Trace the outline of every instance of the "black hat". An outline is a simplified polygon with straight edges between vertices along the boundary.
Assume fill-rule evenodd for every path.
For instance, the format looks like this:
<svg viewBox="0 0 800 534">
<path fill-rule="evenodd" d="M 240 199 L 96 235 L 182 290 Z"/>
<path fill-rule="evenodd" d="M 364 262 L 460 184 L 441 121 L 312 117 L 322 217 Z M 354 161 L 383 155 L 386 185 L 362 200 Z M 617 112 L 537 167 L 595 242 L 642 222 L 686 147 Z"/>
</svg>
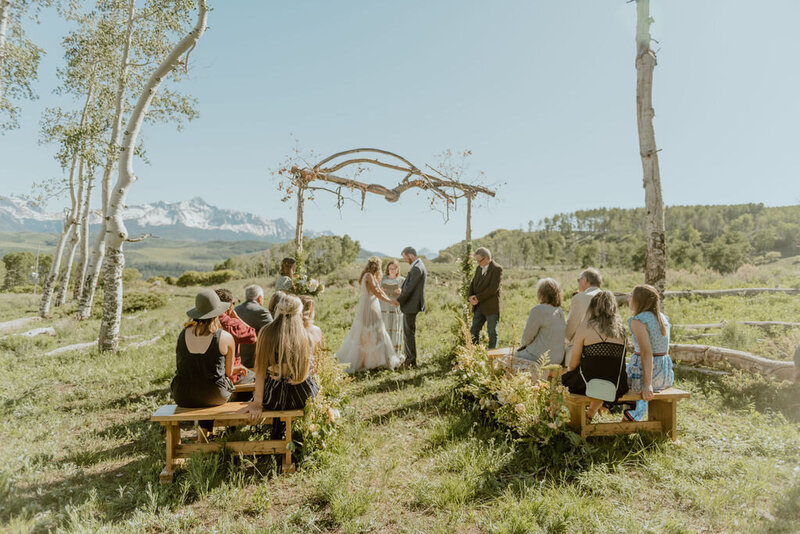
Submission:
<svg viewBox="0 0 800 534">
<path fill-rule="evenodd" d="M 195 300 L 195 307 L 186 312 L 189 317 L 195 319 L 210 319 L 218 316 L 222 314 L 230 307 L 230 303 L 222 302 L 214 291 L 206 288 L 198 293 Z"/>
</svg>

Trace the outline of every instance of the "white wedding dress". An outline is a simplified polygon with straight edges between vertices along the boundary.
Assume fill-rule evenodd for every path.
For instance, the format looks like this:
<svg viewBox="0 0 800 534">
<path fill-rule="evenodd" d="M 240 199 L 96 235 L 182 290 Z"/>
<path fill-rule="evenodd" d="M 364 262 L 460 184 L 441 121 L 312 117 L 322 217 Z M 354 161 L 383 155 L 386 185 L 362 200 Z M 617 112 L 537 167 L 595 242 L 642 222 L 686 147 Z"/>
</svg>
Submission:
<svg viewBox="0 0 800 534">
<path fill-rule="evenodd" d="M 340 348 L 335 355 L 340 362 L 351 364 L 345 371 L 352 373 L 366 369 L 381 368 L 395 369 L 406 359 L 404 355 L 395 353 L 392 341 L 383 322 L 378 298 L 367 290 L 366 281 L 367 275 L 361 281 L 360 298 L 356 309 L 353 323 Z"/>
</svg>

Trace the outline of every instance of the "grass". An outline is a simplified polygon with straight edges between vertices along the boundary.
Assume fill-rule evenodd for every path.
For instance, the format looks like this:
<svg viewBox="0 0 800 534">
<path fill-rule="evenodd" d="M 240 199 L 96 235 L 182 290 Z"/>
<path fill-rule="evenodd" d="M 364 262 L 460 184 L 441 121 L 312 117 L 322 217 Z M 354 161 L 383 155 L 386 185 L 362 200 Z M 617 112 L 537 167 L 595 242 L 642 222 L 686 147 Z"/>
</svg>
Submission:
<svg viewBox="0 0 800 534">
<path fill-rule="evenodd" d="M 566 438 L 544 447 L 522 443 L 463 410 L 449 372 L 448 350 L 452 344 L 450 304 L 456 304 L 454 267 L 431 265 L 430 312 L 419 317 L 419 345 L 424 353 L 418 370 L 365 372 L 354 384 L 342 434 L 291 477 L 275 476 L 274 461 L 220 454 L 193 457 L 169 487 L 156 484 L 164 459 L 163 430 L 147 418 L 160 405 L 170 402 L 168 385 L 174 370 L 174 342 L 196 290 L 160 287 L 170 297 L 165 308 L 125 315 L 121 333 L 147 340 L 166 328 L 167 335 L 154 345 L 106 356 L 93 350 L 41 356 L 55 347 L 95 339 L 99 320 L 76 323 L 65 309 L 41 326 L 54 324 L 58 337 L 0 339 L 0 360 L 9 378 L 0 383 L 0 530 L 12 532 L 188 532 L 208 530 L 234 532 L 797 532 L 800 526 L 800 388 L 743 374 L 707 377 L 678 368 L 678 386 L 693 393 L 679 405 L 679 444 L 644 434 L 572 442 Z M 668 313 L 674 323 L 746 319 L 788 320 L 800 311 L 792 299 L 763 296 L 752 299 L 668 301 Z M 355 265 L 333 273 L 318 305 L 318 319 L 332 347 L 338 347 L 349 326 L 357 297 Z M 505 345 L 518 342 L 540 272 L 514 271 L 507 273 L 501 339 Z M 766 355 L 782 359 L 797 331 L 756 331 L 731 326 L 720 333 L 720 342 L 773 348 Z M 0 295 L 7 319 L 35 314 L 37 302 L 28 295 Z M 611 271 L 607 277 L 612 289 L 630 289 L 641 275 Z M 709 273 L 689 273 L 706 287 L 743 284 L 744 280 L 711 280 Z M 555 272 L 558 280 L 575 280 L 578 271 Z M 245 283 L 228 284 L 240 296 Z M 793 276 L 781 271 L 775 280 Z"/>
</svg>

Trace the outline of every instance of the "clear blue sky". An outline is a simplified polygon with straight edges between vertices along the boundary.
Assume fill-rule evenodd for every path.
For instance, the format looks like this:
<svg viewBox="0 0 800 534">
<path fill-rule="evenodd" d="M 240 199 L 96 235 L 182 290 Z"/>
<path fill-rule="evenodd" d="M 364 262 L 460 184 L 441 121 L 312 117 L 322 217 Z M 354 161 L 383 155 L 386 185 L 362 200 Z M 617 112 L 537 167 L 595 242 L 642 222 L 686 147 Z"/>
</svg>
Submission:
<svg viewBox="0 0 800 534">
<path fill-rule="evenodd" d="M 294 220 L 294 204 L 283 204 L 271 175 L 299 139 L 302 147 L 321 155 L 368 145 L 395 151 L 421 166 L 446 148 L 474 150 L 470 171 L 485 171 L 488 183 L 499 185 L 498 199 L 480 204 L 472 224 L 477 237 L 497 228 L 517 228 L 554 213 L 598 207 L 636 207 L 644 204 L 635 115 L 635 5 L 622 0 L 524 1 L 407 0 L 402 2 L 342 1 L 211 1 L 210 28 L 192 55 L 193 68 L 184 88 L 199 98 L 200 118 L 178 133 L 172 126 L 147 127 L 143 134 L 152 165 L 136 164 L 140 180 L 131 187 L 129 204 L 201 196 L 214 205 Z M 796 20 L 800 19 L 800 1 L 778 0 L 768 3 L 701 0 L 652 0 L 653 37 L 659 41 L 654 97 L 664 196 L 666 204 L 711 204 L 757 202 L 778 206 L 800 202 L 800 159 L 796 157 L 800 116 L 800 67 L 797 62 Z M 333 199 L 321 194 L 307 209 L 306 227 L 350 234 L 366 248 L 396 254 L 406 244 L 438 249 L 464 237 L 463 210 L 444 225 L 441 216 L 428 210 L 428 201 L 411 193 L 394 206 L 377 197 L 368 198 L 366 212 L 348 205 L 340 216 Z M 47 15 L 29 34 L 47 50 L 36 87 L 41 100 L 24 106 L 21 129 L 0 137 L 0 184 L 3 194 L 26 193 L 34 180 L 59 172 L 50 146 L 37 144 L 40 110 L 61 100 L 51 93 L 62 57 L 59 44 L 65 24 Z M 369 179 L 394 186 L 399 176 L 372 172 Z"/>
</svg>

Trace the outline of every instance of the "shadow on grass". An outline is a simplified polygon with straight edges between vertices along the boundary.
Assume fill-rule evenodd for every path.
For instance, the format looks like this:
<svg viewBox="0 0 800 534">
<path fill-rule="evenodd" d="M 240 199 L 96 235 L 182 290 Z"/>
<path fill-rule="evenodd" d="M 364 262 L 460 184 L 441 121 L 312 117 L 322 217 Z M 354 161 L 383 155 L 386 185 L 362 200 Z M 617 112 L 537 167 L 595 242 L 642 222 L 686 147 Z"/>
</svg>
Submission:
<svg viewBox="0 0 800 534">
<path fill-rule="evenodd" d="M 796 480 L 794 484 L 778 501 L 773 511 L 774 520 L 763 526 L 766 533 L 773 534 L 784 533 L 788 534 L 800 531 L 800 480 Z"/>
<path fill-rule="evenodd" d="M 714 375 L 700 374 L 678 364 L 675 368 L 676 378 L 685 383 L 692 384 L 693 388 L 701 391 L 711 399 L 716 399 L 720 405 L 720 409 L 745 410 L 752 408 L 762 413 L 780 413 L 789 421 L 800 422 L 800 383 L 793 383 L 786 381 L 779 381 L 756 374 L 747 373 L 734 369 L 730 374 Z"/>
<path fill-rule="evenodd" d="M 387 411 L 376 414 L 363 420 L 369 425 L 376 424 L 382 424 L 387 420 L 394 418 L 401 418 L 413 413 L 423 415 L 437 413 L 441 410 L 438 409 L 445 404 L 447 397 L 444 393 L 440 394 L 412 402 L 406 403 Z"/>
</svg>

